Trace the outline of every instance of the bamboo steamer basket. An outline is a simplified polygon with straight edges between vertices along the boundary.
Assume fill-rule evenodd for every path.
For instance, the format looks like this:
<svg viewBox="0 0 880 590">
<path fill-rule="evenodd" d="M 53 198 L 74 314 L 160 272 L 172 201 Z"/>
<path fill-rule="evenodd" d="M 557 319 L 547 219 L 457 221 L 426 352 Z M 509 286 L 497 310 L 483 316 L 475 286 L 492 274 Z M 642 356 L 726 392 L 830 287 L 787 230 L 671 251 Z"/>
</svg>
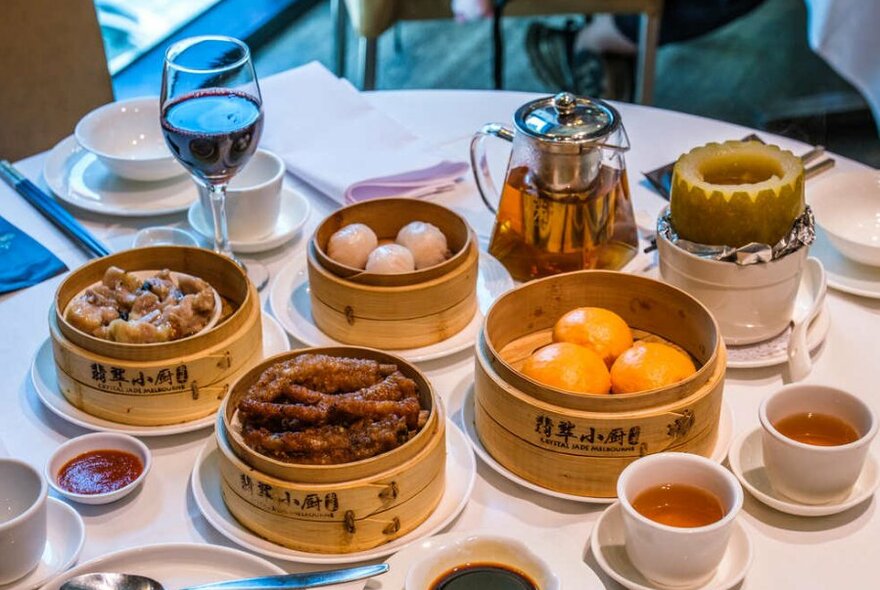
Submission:
<svg viewBox="0 0 880 590">
<path fill-rule="evenodd" d="M 717 437 L 727 353 L 712 313 L 690 295 L 667 284 L 647 278 L 611 271 L 580 271 L 533 281 L 503 295 L 490 309 L 477 342 L 475 354 L 475 412 L 477 433 L 489 453 L 510 471 L 538 485 L 564 493 L 593 497 L 613 497 L 619 473 L 636 458 L 661 451 L 681 451 L 710 456 Z M 650 391 L 629 394 L 581 395 L 542 385 L 517 371 L 531 352 L 552 341 L 552 327 L 564 313 L 581 306 L 604 307 L 617 313 L 632 327 L 635 339 L 666 341 L 684 350 L 697 362 L 698 372 L 680 383 Z"/>
<path fill-rule="evenodd" d="M 371 346 L 384 349 L 400 349 L 421 347 L 444 340 L 457 333 L 470 323 L 476 310 L 476 283 L 479 257 L 475 236 L 464 219 L 449 209 L 433 203 L 411 199 L 389 198 L 366 201 L 340 209 L 325 219 L 318 227 L 307 248 L 307 258 L 312 314 L 317 326 L 330 337 L 347 344 Z M 432 223 L 445 234 L 452 256 L 438 265 L 412 272 L 386 275 L 367 272 L 337 263 L 326 254 L 326 246 L 331 235 L 343 226 L 353 223 L 364 223 L 373 229 L 380 238 L 394 238 L 403 225 L 416 220 Z"/>
<path fill-rule="evenodd" d="M 369 549 L 390 541 L 414 529 L 430 516 L 442 497 L 445 486 L 445 418 L 443 408 L 427 379 L 414 367 L 401 359 L 373 349 L 349 347 L 299 349 L 267 359 L 248 371 L 234 384 L 219 413 L 216 434 L 220 451 L 221 491 L 227 507 L 242 525 L 269 541 L 297 550 L 321 553 L 347 553 Z M 246 445 L 239 434 L 236 418 L 237 406 L 250 387 L 269 366 L 305 353 L 370 359 L 396 364 L 401 372 L 418 384 L 422 407 L 429 410 L 428 420 L 416 436 L 396 449 L 365 460 L 337 465 L 310 465 L 286 463 L 260 454 Z"/>
<path fill-rule="evenodd" d="M 262 358 L 262 335 L 260 301 L 256 290 L 236 262 L 204 249 L 173 246 L 159 246 L 128 250 L 91 261 L 70 274 L 60 285 L 49 313 L 49 325 L 57 376 L 62 394 L 74 406 L 92 415 L 119 423 L 142 426 L 168 425 L 199 419 L 216 411 L 233 381 L 250 365 Z M 109 266 L 116 266 L 127 271 L 159 270 L 164 268 L 202 278 L 216 290 L 224 301 L 224 315 L 215 326 L 189 337 L 165 343 L 139 344 L 113 342 L 95 337 L 75 328 L 64 319 L 63 312 L 73 297 L 100 280 Z"/>
</svg>

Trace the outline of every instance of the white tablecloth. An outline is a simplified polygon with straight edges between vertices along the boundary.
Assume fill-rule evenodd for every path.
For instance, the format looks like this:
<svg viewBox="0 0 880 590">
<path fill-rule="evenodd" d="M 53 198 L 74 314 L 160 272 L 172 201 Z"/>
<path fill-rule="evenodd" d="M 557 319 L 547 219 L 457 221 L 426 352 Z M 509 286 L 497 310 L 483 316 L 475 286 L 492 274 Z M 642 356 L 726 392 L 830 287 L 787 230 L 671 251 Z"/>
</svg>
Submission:
<svg viewBox="0 0 880 590">
<path fill-rule="evenodd" d="M 814 519 L 798 518 L 780 514 L 747 497 L 742 519 L 755 544 L 754 562 L 743 587 L 755 589 L 869 588 L 878 585 L 880 566 L 876 554 L 880 541 L 880 520 L 874 499 L 838 516 Z M 82 561 L 122 548 L 149 543 L 191 541 L 231 545 L 202 518 L 191 495 L 188 482 L 194 459 L 212 431 L 146 440 L 154 454 L 154 468 L 141 491 L 123 502 L 105 507 L 77 507 L 88 526 Z M 0 364 L 3 368 L 2 410 L 0 414 L 0 450 L 41 466 L 58 443 L 85 432 L 53 416 L 37 402 L 28 375 L 32 356 L 47 336 L 47 310 L 60 277 L 23 291 L 0 296 Z M 591 556 L 583 564 L 590 533 L 603 507 L 552 499 L 513 485 L 480 463 L 477 483 L 469 505 L 449 530 L 490 529 L 523 538 L 527 543 L 549 547 L 572 565 L 567 590 L 617 586 L 599 572 Z M 465 156 L 470 134 L 487 121 L 509 121 L 515 109 L 532 95 L 475 91 L 412 91 L 369 94 L 370 100 L 416 132 L 459 157 Z M 880 331 L 880 302 L 828 292 L 832 324 L 810 379 L 854 390 L 880 412 L 880 365 L 877 361 L 877 335 Z M 733 125 L 647 107 L 619 105 L 634 149 L 626 156 L 635 206 L 655 215 L 664 202 L 643 185 L 640 172 L 659 166 L 694 146 L 709 141 L 743 137 L 749 130 Z M 759 402 L 782 385 L 781 368 L 728 371 L 724 397 L 734 410 L 737 433 L 756 427 Z M 81 253 L 9 188 L 0 184 L 2 215 L 43 243 L 73 268 L 86 260 Z M 77 213 L 89 228 L 116 249 L 127 248 L 138 227 L 170 223 L 185 226 L 183 215 L 143 221 L 109 220 Z M 422 366 L 443 397 L 468 386 L 472 378 L 472 354 L 466 352 Z M 490 232 L 492 218 L 484 209 L 470 178 L 452 192 L 441 195 L 437 200 L 465 214 L 481 235 Z M 260 256 L 274 274 L 291 261 L 319 220 L 336 205 L 304 186 L 312 200 L 314 211 L 302 236 L 283 248 Z M 39 177 L 44 155 L 38 155 L 19 163 L 20 169 L 32 178 Z M 861 165 L 840 157 L 833 175 L 857 168 Z M 502 162 L 507 145 L 497 141 L 491 146 L 496 162 Z M 781 145 L 802 153 L 808 146 L 776 137 Z M 291 572 L 307 567 L 284 563 Z M 287 96 L 295 101 L 294 88 Z"/>
</svg>

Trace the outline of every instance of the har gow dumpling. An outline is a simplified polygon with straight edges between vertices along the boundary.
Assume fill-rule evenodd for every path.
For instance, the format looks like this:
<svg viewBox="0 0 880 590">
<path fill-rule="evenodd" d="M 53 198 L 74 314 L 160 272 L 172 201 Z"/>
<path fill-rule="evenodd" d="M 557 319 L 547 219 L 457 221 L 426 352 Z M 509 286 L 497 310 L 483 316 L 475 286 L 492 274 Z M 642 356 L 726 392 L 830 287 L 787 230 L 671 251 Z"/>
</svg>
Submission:
<svg viewBox="0 0 880 590">
<path fill-rule="evenodd" d="M 365 224 L 355 223 L 344 226 L 335 232 L 328 241 L 327 250 L 328 256 L 338 263 L 360 269 L 364 269 L 370 254 L 378 245 L 378 239 L 374 231 Z"/>
<path fill-rule="evenodd" d="M 396 244 L 386 244 L 378 247 L 371 252 L 366 263 L 366 271 L 379 274 L 394 274 L 415 271 L 415 264 L 413 255 L 406 247 Z"/>
<path fill-rule="evenodd" d="M 449 254 L 446 237 L 441 230 L 432 224 L 420 221 L 414 221 L 401 228 L 397 235 L 396 242 L 410 251 L 414 258 L 416 270 L 433 266 L 442 262 L 448 258 Z"/>
</svg>

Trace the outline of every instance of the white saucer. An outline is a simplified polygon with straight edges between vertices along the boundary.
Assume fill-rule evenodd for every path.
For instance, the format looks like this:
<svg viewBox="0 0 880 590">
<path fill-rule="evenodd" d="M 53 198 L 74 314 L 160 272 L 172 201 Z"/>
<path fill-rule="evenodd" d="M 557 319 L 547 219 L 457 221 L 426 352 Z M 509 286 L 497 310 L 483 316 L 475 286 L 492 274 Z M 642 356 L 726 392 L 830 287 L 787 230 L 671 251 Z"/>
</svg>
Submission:
<svg viewBox="0 0 880 590">
<path fill-rule="evenodd" d="M 753 344 L 739 346 L 727 345 L 727 368 L 754 368 L 774 366 L 788 362 L 788 343 L 792 326 L 788 326 L 782 333 L 772 339 Z M 827 301 L 808 327 L 806 337 L 808 349 L 811 353 L 819 347 L 826 337 L 830 328 L 830 311 Z"/>
<path fill-rule="evenodd" d="M 515 474 L 494 459 L 487 449 L 483 446 L 475 426 L 474 393 L 473 385 L 469 385 L 462 394 L 460 390 L 453 392 L 447 402 L 447 411 L 451 419 L 461 426 L 475 452 L 483 462 L 503 477 L 514 483 L 547 496 L 584 503 L 608 504 L 616 501 L 616 497 L 595 497 L 574 495 L 544 488 Z M 709 458 L 719 463 L 727 456 L 734 430 L 734 420 L 732 410 L 726 402 L 722 402 L 717 438 L 712 454 Z"/>
<path fill-rule="evenodd" d="M 88 573 L 104 572 L 137 574 L 153 578 L 169 590 L 221 581 L 270 575 L 279 575 L 287 573 L 279 567 L 261 558 L 236 549 L 207 544 L 169 543 L 130 548 L 96 558 L 52 579 L 42 590 L 58 590 L 65 581 L 75 576 Z"/>
<path fill-rule="evenodd" d="M 276 225 L 272 232 L 268 235 L 256 240 L 230 240 L 230 245 L 234 251 L 244 253 L 257 253 L 277 248 L 292 239 L 303 226 L 310 215 L 310 205 L 306 197 L 288 186 L 283 186 L 281 193 L 281 208 Z M 213 240 L 213 228 L 208 223 L 198 200 L 188 210 L 187 220 L 196 232 L 209 240 Z"/>
<path fill-rule="evenodd" d="M 154 182 L 138 182 L 119 177 L 111 173 L 96 156 L 79 146 L 75 138 L 71 135 L 60 142 L 48 153 L 44 163 L 43 176 L 48 186 L 59 199 L 79 208 L 101 214 L 125 217 L 141 217 L 165 215 L 184 211 L 198 199 L 197 186 L 188 174 L 180 175 L 166 180 Z"/>
<path fill-rule="evenodd" d="M 305 251 L 300 249 L 294 256 L 294 261 L 279 272 L 270 288 L 270 301 L 273 312 L 290 335 L 308 346 L 339 346 L 343 344 L 324 334 L 314 323 L 311 313 L 311 305 Z M 477 284 L 477 310 L 471 322 L 458 333 L 438 343 L 418 348 L 392 350 L 388 351 L 412 362 L 419 362 L 441 358 L 472 347 L 482 325 L 484 315 L 497 297 L 513 287 L 514 283 L 506 268 L 494 257 L 481 251 L 479 257 Z"/>
<path fill-rule="evenodd" d="M 31 380 L 35 391 L 39 399 L 48 410 L 65 421 L 90 430 L 121 433 L 141 437 L 149 437 L 164 436 L 189 432 L 213 426 L 217 416 L 213 413 L 205 417 L 185 423 L 162 426 L 140 426 L 123 424 L 90 415 L 70 404 L 62 394 L 58 386 L 51 341 L 46 339 L 35 354 L 31 369 Z M 262 318 L 264 356 L 268 357 L 289 350 L 290 344 L 286 334 L 276 320 L 264 312 Z"/>
<path fill-rule="evenodd" d="M 880 267 L 867 266 L 847 258 L 833 246 L 822 228 L 816 223 L 816 231 L 815 240 L 810 249 L 810 255 L 817 257 L 824 264 L 828 286 L 842 292 L 875 299 L 880 298 Z"/>
<path fill-rule="evenodd" d="M 412 531 L 390 542 L 372 549 L 347 554 L 326 554 L 306 552 L 287 548 L 262 538 L 244 527 L 231 515 L 222 499 L 219 464 L 220 452 L 213 436 L 209 439 L 196 460 L 191 479 L 193 493 L 196 503 L 206 520 L 225 537 L 245 548 L 268 557 L 296 562 L 318 564 L 345 564 L 381 558 L 400 550 L 441 530 L 454 520 L 468 503 L 476 479 L 476 461 L 463 433 L 453 423 L 447 422 L 446 441 L 447 446 L 446 469 L 446 487 L 438 505 L 428 519 Z"/>
<path fill-rule="evenodd" d="M 798 516 L 816 517 L 837 514 L 858 505 L 872 496 L 880 483 L 880 467 L 875 456 L 869 454 L 863 471 L 849 495 L 845 498 L 837 502 L 819 505 L 807 505 L 788 498 L 775 491 L 770 484 L 764 468 L 761 434 L 761 427 L 739 436 L 732 444 L 729 454 L 729 463 L 732 471 L 742 484 L 757 500 L 779 511 Z"/>
<path fill-rule="evenodd" d="M 0 590 L 30 590 L 40 587 L 49 579 L 69 569 L 78 559 L 85 540 L 85 527 L 82 519 L 76 510 L 61 500 L 49 497 L 47 505 L 47 516 L 48 532 L 46 545 L 41 559 L 36 568 L 22 578 L 5 585 L 0 585 Z"/>
<path fill-rule="evenodd" d="M 455 532 L 442 534 L 427 538 L 420 542 L 411 544 L 386 560 L 390 571 L 368 581 L 364 590 L 403 590 L 409 568 L 418 561 L 432 554 L 438 547 L 457 540 L 484 533 L 495 535 L 498 531 Z M 601 582 L 597 574 L 581 559 L 568 559 L 564 552 L 558 551 L 552 542 L 544 542 L 543 538 L 520 539 L 537 555 L 549 565 L 551 570 L 559 577 L 563 589 L 582 590 L 588 588 L 602 588 Z"/>
<path fill-rule="evenodd" d="M 591 551 L 601 569 L 616 581 L 631 590 L 655 590 L 661 587 L 647 580 L 631 563 L 626 553 L 623 521 L 619 502 L 604 511 L 594 526 L 591 538 Z M 743 580 L 751 564 L 753 555 L 752 543 L 748 534 L 740 522 L 734 521 L 733 530 L 727 550 L 714 576 L 705 584 L 695 587 L 685 587 L 692 590 L 725 590 L 734 586 Z"/>
</svg>

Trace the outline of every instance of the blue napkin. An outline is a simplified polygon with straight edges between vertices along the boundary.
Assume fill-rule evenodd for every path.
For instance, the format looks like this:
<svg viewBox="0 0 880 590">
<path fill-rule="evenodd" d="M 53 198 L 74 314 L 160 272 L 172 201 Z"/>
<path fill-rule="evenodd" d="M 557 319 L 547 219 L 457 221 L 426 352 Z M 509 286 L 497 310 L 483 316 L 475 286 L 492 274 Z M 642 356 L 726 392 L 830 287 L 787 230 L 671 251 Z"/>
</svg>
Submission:
<svg viewBox="0 0 880 590">
<path fill-rule="evenodd" d="M 2 217 L 0 217 L 0 294 L 10 292 L 37 284 L 66 271 L 67 267 L 64 263 L 44 247 Z"/>
</svg>

